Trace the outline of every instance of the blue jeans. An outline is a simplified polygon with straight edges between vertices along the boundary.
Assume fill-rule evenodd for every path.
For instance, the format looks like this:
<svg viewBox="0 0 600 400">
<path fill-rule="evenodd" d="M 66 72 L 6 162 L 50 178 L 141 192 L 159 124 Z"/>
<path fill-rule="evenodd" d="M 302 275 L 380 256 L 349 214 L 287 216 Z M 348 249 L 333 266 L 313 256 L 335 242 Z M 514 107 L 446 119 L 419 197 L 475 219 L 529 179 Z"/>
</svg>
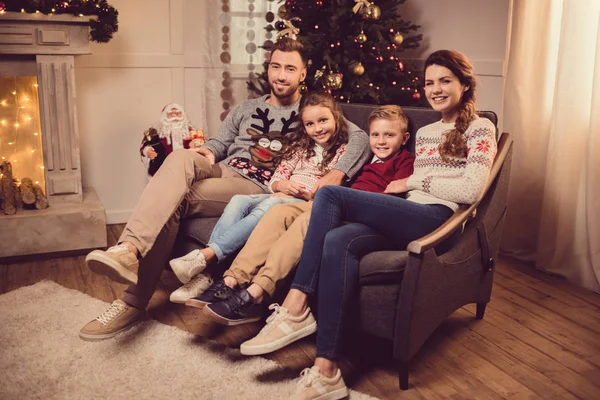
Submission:
<svg viewBox="0 0 600 400">
<path fill-rule="evenodd" d="M 277 204 L 297 202 L 305 201 L 301 199 L 279 197 L 268 194 L 259 194 L 255 195 L 234 195 L 226 207 L 212 232 L 208 245 L 215 253 L 218 260 L 220 261 L 233 253 L 243 247 L 253 230 L 268 210 Z"/>
<path fill-rule="evenodd" d="M 352 302 L 356 300 L 359 261 L 365 255 L 375 251 L 405 249 L 409 242 L 430 233 L 445 222 L 454 212 L 444 205 L 424 205 L 391 195 L 366 192 L 338 186 L 326 186 L 317 191 L 312 209 L 310 221 L 301 257 L 292 287 L 310 295 L 317 293 L 317 356 L 332 360 L 339 356 L 343 325 Z"/>
</svg>

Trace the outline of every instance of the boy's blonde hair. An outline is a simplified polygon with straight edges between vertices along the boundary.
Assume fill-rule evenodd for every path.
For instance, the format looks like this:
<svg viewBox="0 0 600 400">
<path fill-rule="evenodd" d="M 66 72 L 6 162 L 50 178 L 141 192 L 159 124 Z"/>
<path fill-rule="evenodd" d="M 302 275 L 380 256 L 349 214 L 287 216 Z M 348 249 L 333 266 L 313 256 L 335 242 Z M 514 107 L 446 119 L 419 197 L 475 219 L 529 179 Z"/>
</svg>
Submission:
<svg viewBox="0 0 600 400">
<path fill-rule="evenodd" d="M 408 129 L 408 119 L 405 114 L 401 107 L 396 105 L 385 105 L 379 107 L 372 112 L 368 119 L 369 126 L 374 120 L 380 119 L 393 120 L 398 120 L 399 122 L 402 133 L 405 133 Z"/>
</svg>

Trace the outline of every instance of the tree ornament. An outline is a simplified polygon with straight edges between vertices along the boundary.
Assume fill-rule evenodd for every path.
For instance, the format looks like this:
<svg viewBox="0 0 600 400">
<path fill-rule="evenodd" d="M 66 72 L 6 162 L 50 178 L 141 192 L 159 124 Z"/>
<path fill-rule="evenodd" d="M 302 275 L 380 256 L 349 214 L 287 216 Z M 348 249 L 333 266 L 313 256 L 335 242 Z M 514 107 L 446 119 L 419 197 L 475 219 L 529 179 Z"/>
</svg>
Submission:
<svg viewBox="0 0 600 400">
<path fill-rule="evenodd" d="M 290 11 L 287 9 L 285 5 L 281 5 L 278 10 L 278 16 L 279 18 L 287 20 L 290 19 L 291 15 Z"/>
<path fill-rule="evenodd" d="M 361 31 L 355 38 L 356 41 L 361 44 L 366 42 L 368 38 L 367 37 L 365 33 L 361 29 Z"/>
<path fill-rule="evenodd" d="M 288 10 L 293 13 L 297 10 L 297 1 L 295 0 L 286 0 L 285 5 L 287 9 Z"/>
<path fill-rule="evenodd" d="M 399 33 L 394 34 L 392 38 L 392 42 L 396 44 L 397 45 L 401 45 L 404 40 L 404 38 L 402 34 L 398 32 Z"/>
<path fill-rule="evenodd" d="M 368 20 L 374 21 L 379 19 L 381 15 L 381 11 L 379 7 L 376 5 L 372 3 L 370 3 L 368 7 L 363 7 L 361 10 L 361 14 L 363 18 L 363 19 Z"/>
<path fill-rule="evenodd" d="M 308 88 L 304 81 L 303 80 L 300 84 L 299 89 L 301 94 L 305 94 L 308 90 Z"/>
<path fill-rule="evenodd" d="M 341 89 L 343 84 L 343 75 L 339 73 L 334 73 L 332 72 L 325 77 L 325 86 L 330 89 L 335 90 Z"/>
<path fill-rule="evenodd" d="M 402 61 L 399 61 L 397 65 L 398 69 L 400 72 L 404 71 L 405 66 L 404 65 Z"/>
<path fill-rule="evenodd" d="M 362 15 L 362 11 L 371 3 L 367 0 L 355 0 L 355 4 L 356 3 L 353 8 L 353 12 L 354 14 L 361 13 Z"/>
<path fill-rule="evenodd" d="M 359 76 L 363 75 L 365 71 L 365 69 L 361 62 L 359 61 L 360 62 L 356 62 L 350 65 L 350 69 L 353 74 Z"/>
<path fill-rule="evenodd" d="M 419 92 L 417 91 L 416 91 L 412 94 L 412 98 L 415 100 L 421 99 L 420 98 L 421 96 Z"/>
<path fill-rule="evenodd" d="M 291 21 L 283 21 L 283 26 L 282 30 L 281 28 L 280 30 L 276 23 L 276 26 L 279 31 L 277 35 L 278 40 L 279 38 L 287 36 L 295 40 L 300 31 L 297 27 L 295 27 Z M 282 22 L 282 21 L 278 21 L 278 22 Z"/>
<path fill-rule="evenodd" d="M 4 2 L 0 2 L 0 12 L 5 11 L 6 7 L 5 3 Z"/>
<path fill-rule="evenodd" d="M 275 24 L 275 28 L 279 31 L 281 31 L 286 28 L 286 25 L 284 21 L 277 21 Z"/>
</svg>

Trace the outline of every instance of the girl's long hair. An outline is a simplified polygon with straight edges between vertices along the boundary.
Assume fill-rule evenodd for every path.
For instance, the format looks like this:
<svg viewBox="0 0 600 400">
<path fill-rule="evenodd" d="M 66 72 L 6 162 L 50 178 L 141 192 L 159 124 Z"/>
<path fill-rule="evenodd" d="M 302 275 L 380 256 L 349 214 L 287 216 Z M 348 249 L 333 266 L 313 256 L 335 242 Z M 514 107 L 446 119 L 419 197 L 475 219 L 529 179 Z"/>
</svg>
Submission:
<svg viewBox="0 0 600 400">
<path fill-rule="evenodd" d="M 439 153 L 444 161 L 448 161 L 452 157 L 463 158 L 467 156 L 467 147 L 464 135 L 470 124 L 477 116 L 475 106 L 476 81 L 473 66 L 466 56 L 458 51 L 446 50 L 440 50 L 431 54 L 427 59 L 425 63 L 425 70 L 432 65 L 438 65 L 449 69 L 459 80 L 461 84 L 469 87 L 469 89 L 463 92 L 458 111 L 458 116 L 455 122 L 455 128 L 444 133 L 445 137 L 444 141 L 439 145 Z"/>
<path fill-rule="evenodd" d="M 306 159 L 309 159 L 315 155 L 314 148 L 316 144 L 307 134 L 302 121 L 302 114 L 307 107 L 314 106 L 319 106 L 327 108 L 330 110 L 334 118 L 336 129 L 327 147 L 324 151 L 323 159 L 319 166 L 320 170 L 324 171 L 335 156 L 337 151 L 341 145 L 348 143 L 348 130 L 347 123 L 340 106 L 333 98 L 330 94 L 323 92 L 310 92 L 302 95 L 299 106 L 299 126 L 296 132 L 290 135 L 289 145 L 282 155 L 282 159 L 290 159 L 294 153 L 298 151 L 306 153 Z"/>
</svg>

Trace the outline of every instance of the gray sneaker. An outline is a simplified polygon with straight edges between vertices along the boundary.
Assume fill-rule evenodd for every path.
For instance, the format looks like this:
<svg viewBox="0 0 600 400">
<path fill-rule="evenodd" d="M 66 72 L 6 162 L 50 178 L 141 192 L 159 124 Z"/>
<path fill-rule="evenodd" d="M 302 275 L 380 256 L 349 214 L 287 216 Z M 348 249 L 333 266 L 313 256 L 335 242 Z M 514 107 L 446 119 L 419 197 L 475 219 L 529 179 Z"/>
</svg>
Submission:
<svg viewBox="0 0 600 400">
<path fill-rule="evenodd" d="M 105 275 L 113 281 L 125 284 L 137 284 L 138 277 L 137 274 L 139 262 L 136 256 L 125 245 L 118 245 L 112 247 L 105 251 L 99 250 L 95 250 L 89 253 L 85 260 L 87 265 L 90 270 L 101 275 Z"/>
<path fill-rule="evenodd" d="M 124 331 L 132 327 L 145 318 L 145 312 L 128 305 L 123 301 L 119 299 L 114 301 L 108 309 L 104 313 L 94 320 L 85 325 L 80 331 L 79 335 L 83 340 L 93 341 L 102 340 L 111 338 Z"/>
</svg>

